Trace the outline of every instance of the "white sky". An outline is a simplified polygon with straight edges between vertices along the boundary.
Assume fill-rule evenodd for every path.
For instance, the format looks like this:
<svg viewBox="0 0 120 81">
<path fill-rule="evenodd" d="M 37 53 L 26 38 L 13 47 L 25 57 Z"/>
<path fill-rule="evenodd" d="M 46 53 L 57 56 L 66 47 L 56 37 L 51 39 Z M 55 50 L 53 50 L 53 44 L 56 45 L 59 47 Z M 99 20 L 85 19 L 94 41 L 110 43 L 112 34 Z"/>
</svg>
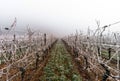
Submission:
<svg viewBox="0 0 120 81">
<path fill-rule="evenodd" d="M 20 29 L 26 29 L 26 25 L 29 24 L 35 31 L 35 29 L 39 29 L 42 31 L 52 32 L 53 33 L 59 35 L 65 35 L 70 33 L 75 32 L 76 29 L 84 31 L 86 30 L 89 25 L 91 29 L 95 29 L 96 27 L 95 19 L 96 20 L 100 20 L 101 24 L 101 26 L 113 23 L 119 21 L 120 21 L 120 0 L 0 0 L 0 26 L 9 26 L 13 21 L 15 16 L 16 18 L 17 16 L 17 28 Z M 119 24 L 112 26 L 111 29 L 113 31 L 120 31 L 120 24 Z"/>
</svg>

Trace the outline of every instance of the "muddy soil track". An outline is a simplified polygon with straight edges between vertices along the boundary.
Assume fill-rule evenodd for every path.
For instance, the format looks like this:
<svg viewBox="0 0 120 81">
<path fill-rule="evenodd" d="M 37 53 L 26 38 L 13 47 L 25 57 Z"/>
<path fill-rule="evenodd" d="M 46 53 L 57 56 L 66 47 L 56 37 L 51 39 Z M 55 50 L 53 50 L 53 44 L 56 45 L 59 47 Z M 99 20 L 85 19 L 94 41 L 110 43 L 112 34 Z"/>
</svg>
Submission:
<svg viewBox="0 0 120 81">
<path fill-rule="evenodd" d="M 27 72 L 29 73 L 25 76 L 29 76 L 29 78 L 24 81 L 38 81 L 39 77 L 43 74 L 43 69 L 46 65 L 48 61 L 48 60 L 50 57 L 50 55 L 49 55 L 45 58 L 44 62 L 43 62 L 39 65 L 37 70 L 35 69 L 36 70 L 31 73 L 32 72 Z M 30 78 L 30 74 L 32 74 L 31 76 Z"/>
<path fill-rule="evenodd" d="M 46 65 L 48 62 L 48 61 L 51 57 L 50 52 L 51 54 L 51 50 L 53 50 L 55 47 L 55 45 L 54 45 L 50 51 L 49 52 L 49 53 L 46 57 L 44 61 L 40 64 L 39 65 L 37 69 L 38 70 L 36 70 L 31 73 L 31 71 L 27 73 L 29 74 L 25 76 L 28 77 L 29 76 L 29 78 L 24 81 L 39 81 L 39 77 L 43 75 L 43 70 Z M 29 75 L 32 74 L 31 77 Z"/>
<path fill-rule="evenodd" d="M 72 61 L 74 65 L 78 71 L 82 78 L 82 81 L 93 81 L 89 75 L 88 76 L 88 71 L 81 69 L 84 67 L 80 65 L 81 64 L 77 62 L 79 61 L 76 61 L 74 56 L 71 51 L 73 50 L 69 50 L 71 49 L 66 45 L 67 44 L 63 41 L 65 47 L 71 56 L 72 60 Z"/>
</svg>

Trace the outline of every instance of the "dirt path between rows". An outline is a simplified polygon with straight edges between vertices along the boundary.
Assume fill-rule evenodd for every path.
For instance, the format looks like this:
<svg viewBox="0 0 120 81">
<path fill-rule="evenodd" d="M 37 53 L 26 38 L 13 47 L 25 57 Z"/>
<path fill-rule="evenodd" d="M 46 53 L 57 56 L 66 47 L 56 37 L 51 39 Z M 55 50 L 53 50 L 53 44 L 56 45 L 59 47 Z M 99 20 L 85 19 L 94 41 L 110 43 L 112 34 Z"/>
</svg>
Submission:
<svg viewBox="0 0 120 81">
<path fill-rule="evenodd" d="M 46 65 L 43 69 L 42 75 L 40 76 L 39 80 L 35 80 L 38 81 L 82 81 L 82 79 L 76 66 L 73 60 L 72 59 L 71 55 L 68 53 L 62 41 L 58 41 L 54 48 L 53 50 L 52 48 L 51 57 L 49 59 L 47 64 Z"/>
</svg>

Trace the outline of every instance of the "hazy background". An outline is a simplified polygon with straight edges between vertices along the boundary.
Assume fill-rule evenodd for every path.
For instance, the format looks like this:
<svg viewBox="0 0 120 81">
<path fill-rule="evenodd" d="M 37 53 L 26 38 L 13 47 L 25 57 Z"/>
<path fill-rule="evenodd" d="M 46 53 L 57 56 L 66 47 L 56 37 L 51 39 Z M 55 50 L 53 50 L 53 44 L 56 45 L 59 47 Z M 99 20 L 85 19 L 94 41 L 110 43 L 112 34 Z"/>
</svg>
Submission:
<svg viewBox="0 0 120 81">
<path fill-rule="evenodd" d="M 30 27 L 34 30 L 38 30 L 38 28 L 41 32 L 45 32 L 52 33 L 58 36 L 63 36 L 68 34 L 73 33 L 77 30 L 75 29 L 85 31 L 88 27 L 88 25 L 91 29 L 95 29 L 96 28 L 96 24 L 95 20 L 100 20 L 102 26 L 113 23 L 119 21 L 120 21 L 120 0 L 0 0 L 0 25 L 2 28 L 10 26 L 14 20 L 15 16 L 17 19 L 17 25 L 16 30 L 21 31 L 26 30 L 26 26 L 29 24 Z M 120 31 L 120 24 L 116 24 L 109 29 L 112 31 Z"/>
</svg>

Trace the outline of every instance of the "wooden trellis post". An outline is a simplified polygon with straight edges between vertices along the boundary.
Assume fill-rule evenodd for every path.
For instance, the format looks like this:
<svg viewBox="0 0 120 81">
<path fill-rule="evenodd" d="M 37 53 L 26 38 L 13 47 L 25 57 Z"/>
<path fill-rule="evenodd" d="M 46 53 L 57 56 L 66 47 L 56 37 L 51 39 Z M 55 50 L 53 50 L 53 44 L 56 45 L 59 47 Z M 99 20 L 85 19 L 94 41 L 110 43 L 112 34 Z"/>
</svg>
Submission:
<svg viewBox="0 0 120 81">
<path fill-rule="evenodd" d="M 16 43 L 16 35 L 14 33 L 13 38 L 13 42 Z"/>
<path fill-rule="evenodd" d="M 44 35 L 44 45 L 46 45 L 46 32 Z"/>
<path fill-rule="evenodd" d="M 109 58 L 108 59 L 112 58 L 111 57 L 111 48 L 108 48 L 108 52 Z"/>
</svg>

